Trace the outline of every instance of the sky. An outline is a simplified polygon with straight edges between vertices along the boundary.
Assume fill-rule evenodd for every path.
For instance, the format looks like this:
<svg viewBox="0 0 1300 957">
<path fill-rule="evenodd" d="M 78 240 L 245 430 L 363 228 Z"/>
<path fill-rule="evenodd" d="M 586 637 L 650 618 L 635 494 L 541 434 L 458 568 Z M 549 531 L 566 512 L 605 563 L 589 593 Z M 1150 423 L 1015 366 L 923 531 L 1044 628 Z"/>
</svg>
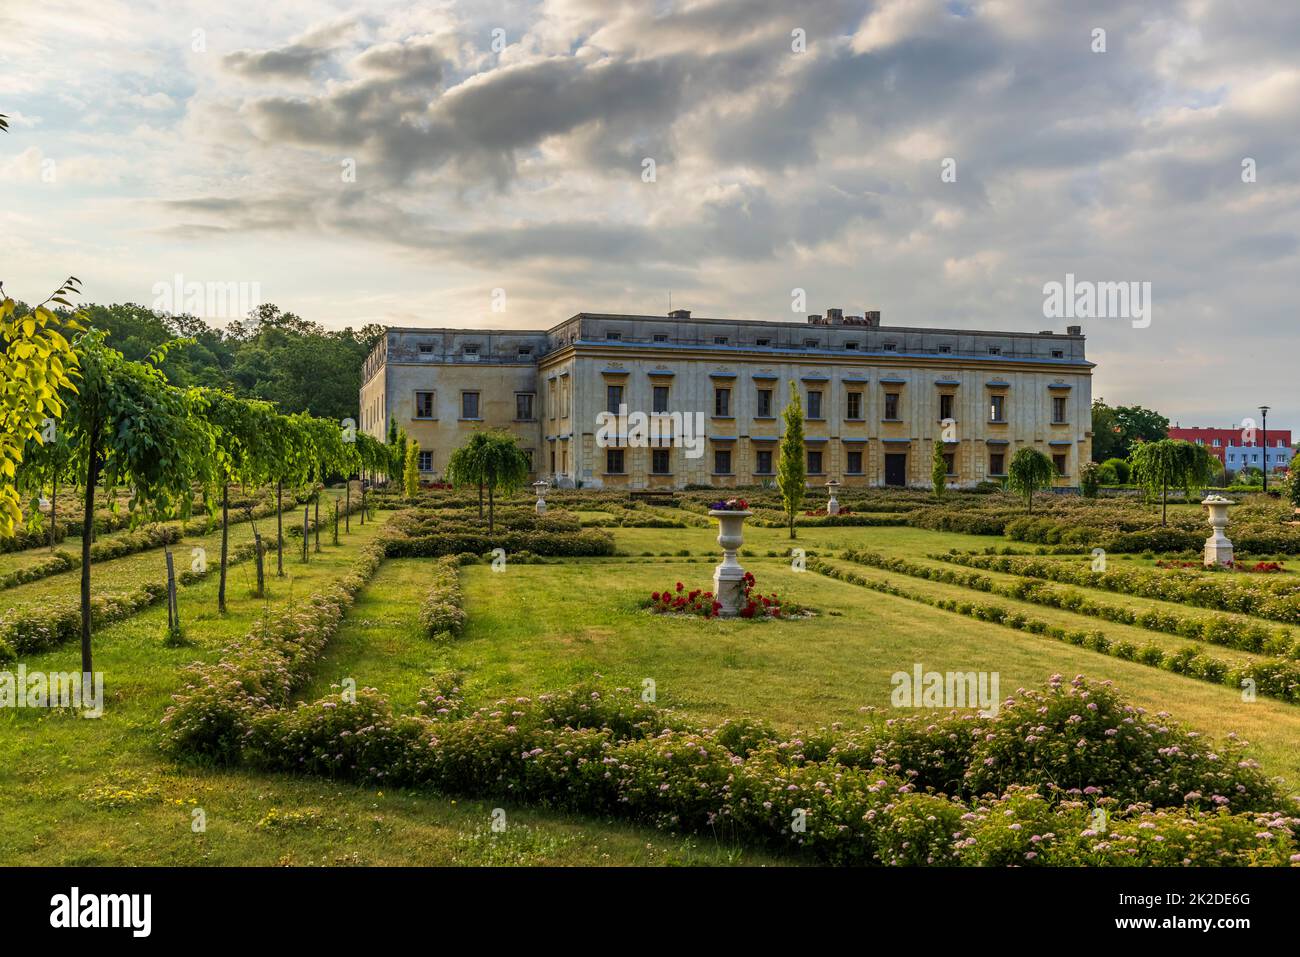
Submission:
<svg viewBox="0 0 1300 957">
<path fill-rule="evenodd" d="M 545 328 L 579 311 L 663 314 L 671 306 L 711 317 L 802 321 L 796 289 L 810 312 L 880 310 L 885 325 L 1038 331 L 1082 324 L 1095 370 L 1094 397 L 1156 408 L 1182 425 L 1233 426 L 1270 404 L 1269 426 L 1300 428 L 1296 286 L 1300 271 L 1300 5 L 1272 2 L 980 0 L 597 2 L 404 3 L 266 0 L 0 0 L 0 108 L 11 128 L 0 136 L 0 275 L 10 296 L 37 302 L 71 273 L 82 279 L 86 300 L 172 307 L 176 283 L 239 289 L 225 304 L 207 295 L 199 311 L 221 324 L 248 301 L 270 301 L 321 324 Z M 1127 283 L 1139 298 L 1072 319 L 1047 313 L 1050 283 Z"/>
</svg>

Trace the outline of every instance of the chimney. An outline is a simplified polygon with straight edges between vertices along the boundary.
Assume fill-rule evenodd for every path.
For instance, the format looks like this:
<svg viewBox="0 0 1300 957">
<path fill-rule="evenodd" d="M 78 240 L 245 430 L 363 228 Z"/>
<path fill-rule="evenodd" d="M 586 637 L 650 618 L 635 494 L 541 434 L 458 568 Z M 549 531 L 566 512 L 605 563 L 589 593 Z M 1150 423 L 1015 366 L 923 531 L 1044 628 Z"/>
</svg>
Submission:
<svg viewBox="0 0 1300 957">
<path fill-rule="evenodd" d="M 867 326 L 879 327 L 881 316 L 880 311 L 864 310 L 864 321 Z"/>
<path fill-rule="evenodd" d="M 826 314 L 827 319 L 830 324 L 837 325 L 843 324 L 843 312 L 842 308 L 828 308 Z"/>
<path fill-rule="evenodd" d="M 668 313 L 668 317 L 670 318 L 682 320 L 689 320 L 691 317 L 691 310 L 678 309 Z"/>
<path fill-rule="evenodd" d="M 1081 330 L 1081 326 L 1077 325 L 1067 326 L 1066 333 L 1067 335 L 1078 336 L 1082 334 Z"/>
</svg>

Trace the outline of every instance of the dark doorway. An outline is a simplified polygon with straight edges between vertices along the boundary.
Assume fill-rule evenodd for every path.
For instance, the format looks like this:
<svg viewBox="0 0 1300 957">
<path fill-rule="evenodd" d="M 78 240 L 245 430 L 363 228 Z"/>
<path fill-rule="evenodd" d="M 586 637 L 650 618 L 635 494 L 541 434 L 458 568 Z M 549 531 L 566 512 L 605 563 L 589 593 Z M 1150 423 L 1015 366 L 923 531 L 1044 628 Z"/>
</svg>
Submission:
<svg viewBox="0 0 1300 957">
<path fill-rule="evenodd" d="M 907 455 L 903 453 L 885 455 L 885 483 L 889 486 L 902 487 L 906 485 L 906 465 Z"/>
</svg>

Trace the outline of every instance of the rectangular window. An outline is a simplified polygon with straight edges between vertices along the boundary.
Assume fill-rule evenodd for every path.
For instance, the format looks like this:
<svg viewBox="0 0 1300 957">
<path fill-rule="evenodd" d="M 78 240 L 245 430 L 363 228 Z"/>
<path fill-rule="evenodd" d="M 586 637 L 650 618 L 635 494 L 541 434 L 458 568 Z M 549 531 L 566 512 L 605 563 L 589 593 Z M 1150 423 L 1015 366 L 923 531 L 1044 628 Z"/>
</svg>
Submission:
<svg viewBox="0 0 1300 957">
<path fill-rule="evenodd" d="M 997 356 L 1001 355 L 1001 347 L 988 347 L 988 354 L 992 356 Z"/>
<path fill-rule="evenodd" d="M 756 450 L 756 462 L 755 473 L 761 475 L 768 475 L 772 474 L 772 451 L 767 449 Z"/>
<path fill-rule="evenodd" d="M 989 461 L 989 471 L 992 476 L 1005 476 L 1004 462 L 1005 458 L 1005 453 L 995 452 L 990 454 Z"/>
<path fill-rule="evenodd" d="M 534 401 L 535 397 L 534 393 L 515 393 L 516 403 L 516 419 L 530 421 L 534 418 Z"/>
<path fill-rule="evenodd" d="M 465 361 L 474 362 L 479 361 L 479 345 L 466 345 L 463 349 L 463 357 Z"/>
<path fill-rule="evenodd" d="M 939 399 L 939 420 L 941 421 L 954 418 L 953 413 L 953 404 L 954 396 L 951 394 L 940 394 Z"/>
<path fill-rule="evenodd" d="M 557 413 L 557 393 L 555 380 L 551 380 L 548 384 L 548 410 L 549 418 L 554 419 Z"/>
<path fill-rule="evenodd" d="M 432 343 L 424 342 L 418 344 L 419 354 L 430 355 L 434 353 L 434 347 Z"/>
<path fill-rule="evenodd" d="M 715 345 L 727 345 L 729 341 L 728 337 L 724 336 L 716 336 L 712 339 Z"/>
<path fill-rule="evenodd" d="M 415 418 L 420 419 L 432 419 L 434 416 L 434 392 L 415 392 Z"/>
<path fill-rule="evenodd" d="M 532 351 L 530 347 L 519 347 L 517 354 L 518 361 L 531 361 L 532 355 Z"/>
<path fill-rule="evenodd" d="M 953 351 L 951 345 L 943 344 L 945 345 L 939 345 L 937 350 L 939 354 L 949 354 Z"/>
<path fill-rule="evenodd" d="M 609 341 L 621 341 L 621 332 L 614 331 L 610 331 L 606 333 L 606 339 Z"/>
<path fill-rule="evenodd" d="M 812 338 L 804 338 L 804 347 L 807 348 L 814 349 L 818 347 L 819 340 Z"/>
<path fill-rule="evenodd" d="M 990 422 L 1001 422 L 1005 421 L 1005 401 L 1006 397 L 1003 395 L 994 395 L 990 397 Z"/>
<path fill-rule="evenodd" d="M 885 399 L 884 418 L 887 420 L 895 420 L 899 419 L 899 393 L 885 393 Z"/>
<path fill-rule="evenodd" d="M 722 475 L 731 474 L 731 450 L 719 449 L 714 451 L 714 473 Z"/>
<path fill-rule="evenodd" d="M 607 385 L 607 410 L 612 414 L 618 414 L 620 406 L 623 404 L 623 386 L 619 385 Z"/>
<path fill-rule="evenodd" d="M 624 449 L 606 449 L 607 456 L 606 471 L 609 474 L 624 474 Z"/>
<path fill-rule="evenodd" d="M 550 470 L 553 475 L 556 471 L 556 452 L 553 446 L 550 451 Z"/>
<path fill-rule="evenodd" d="M 757 406 L 756 417 L 763 418 L 767 418 L 772 417 L 772 390 L 768 389 L 757 389 Z"/>
<path fill-rule="evenodd" d="M 807 394 L 807 418 L 812 419 L 822 419 L 822 392 L 819 390 L 809 390 Z"/>
<path fill-rule="evenodd" d="M 846 474 L 858 475 L 863 473 L 863 452 L 860 450 L 848 450 L 846 458 Z"/>
<path fill-rule="evenodd" d="M 769 338 L 761 337 L 756 339 L 756 346 L 761 347 L 769 347 L 771 344 L 771 339 Z"/>
<path fill-rule="evenodd" d="M 1053 454 L 1052 457 L 1053 464 L 1057 475 L 1062 476 L 1066 475 L 1067 465 L 1067 456 L 1064 454 Z"/>
<path fill-rule="evenodd" d="M 670 449 L 652 449 L 652 473 L 659 475 L 666 475 L 671 473 Z"/>
<path fill-rule="evenodd" d="M 943 453 L 943 458 L 945 465 L 945 475 L 951 477 L 956 477 L 955 460 L 955 453 Z"/>
<path fill-rule="evenodd" d="M 664 413 L 668 412 L 669 404 L 669 386 L 653 386 L 653 406 L 652 411 L 655 413 Z"/>
<path fill-rule="evenodd" d="M 1065 397 L 1056 396 L 1052 398 L 1052 422 L 1055 424 L 1061 424 L 1066 422 L 1066 401 Z"/>
<path fill-rule="evenodd" d="M 480 419 L 480 393 L 476 391 L 471 392 L 462 392 L 462 400 L 461 419 Z"/>
<path fill-rule="evenodd" d="M 421 472 L 431 472 L 433 469 L 433 452 L 431 451 L 420 451 L 418 454 L 418 470 Z"/>
<path fill-rule="evenodd" d="M 855 351 L 858 349 L 858 342 L 854 341 L 849 341 L 844 344 L 844 347 L 846 350 Z"/>
<path fill-rule="evenodd" d="M 814 475 L 822 474 L 823 454 L 822 450 L 818 449 L 809 449 L 807 452 L 807 474 Z"/>
<path fill-rule="evenodd" d="M 658 343 L 666 343 L 670 340 L 667 334 L 653 334 L 653 342 Z"/>
<path fill-rule="evenodd" d="M 886 352 L 894 352 L 898 349 L 896 343 L 891 342 L 887 342 L 882 345 L 882 350 Z"/>
<path fill-rule="evenodd" d="M 847 392 L 847 399 L 846 418 L 851 419 L 859 419 L 863 418 L 863 409 L 862 404 L 863 394 L 860 392 Z"/>
<path fill-rule="evenodd" d="M 714 415 L 717 417 L 730 417 L 730 400 L 731 390 L 728 388 L 717 388 L 715 391 L 715 410 Z"/>
<path fill-rule="evenodd" d="M 1060 359 L 1064 358 L 1064 351 L 1059 349 L 1055 350 L 1052 350 L 1051 353 L 1052 358 L 1056 359 Z"/>
</svg>

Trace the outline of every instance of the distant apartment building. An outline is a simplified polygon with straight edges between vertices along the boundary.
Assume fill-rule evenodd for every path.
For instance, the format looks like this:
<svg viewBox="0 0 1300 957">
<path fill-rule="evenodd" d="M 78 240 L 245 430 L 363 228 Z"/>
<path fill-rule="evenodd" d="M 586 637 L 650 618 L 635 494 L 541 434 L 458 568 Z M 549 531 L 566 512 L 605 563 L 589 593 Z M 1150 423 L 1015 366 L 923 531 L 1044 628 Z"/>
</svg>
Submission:
<svg viewBox="0 0 1300 957">
<path fill-rule="evenodd" d="M 1255 427 L 1253 440 L 1248 440 L 1249 432 L 1239 427 L 1225 428 L 1183 427 L 1175 426 L 1168 430 L 1169 438 L 1190 441 L 1204 446 L 1227 470 L 1238 472 L 1246 468 L 1267 469 L 1274 472 L 1287 470 L 1294 454 L 1290 429 L 1268 428 L 1266 438 L 1263 430 Z"/>
<path fill-rule="evenodd" d="M 420 444 L 419 468 L 427 480 L 442 478 L 450 454 L 477 428 L 494 427 L 511 431 L 531 458 L 533 474 L 562 487 L 677 488 L 690 484 L 727 487 L 774 482 L 785 408 L 792 384 L 802 401 L 809 486 L 835 479 L 847 485 L 930 486 L 935 443 L 941 444 L 951 486 L 967 486 L 1004 477 L 1013 454 L 1022 447 L 1039 448 L 1056 464 L 1058 487 L 1077 487 L 1079 466 L 1091 459 L 1091 363 L 1085 359 L 1082 329 L 1025 333 L 881 326 L 878 311 L 854 317 L 835 309 L 800 322 L 706 319 L 678 309 L 665 316 L 580 313 L 548 330 L 390 328 L 365 362 L 360 396 L 363 429 L 382 438 L 393 420 Z M 661 424 L 645 436 L 645 418 Z"/>
</svg>

